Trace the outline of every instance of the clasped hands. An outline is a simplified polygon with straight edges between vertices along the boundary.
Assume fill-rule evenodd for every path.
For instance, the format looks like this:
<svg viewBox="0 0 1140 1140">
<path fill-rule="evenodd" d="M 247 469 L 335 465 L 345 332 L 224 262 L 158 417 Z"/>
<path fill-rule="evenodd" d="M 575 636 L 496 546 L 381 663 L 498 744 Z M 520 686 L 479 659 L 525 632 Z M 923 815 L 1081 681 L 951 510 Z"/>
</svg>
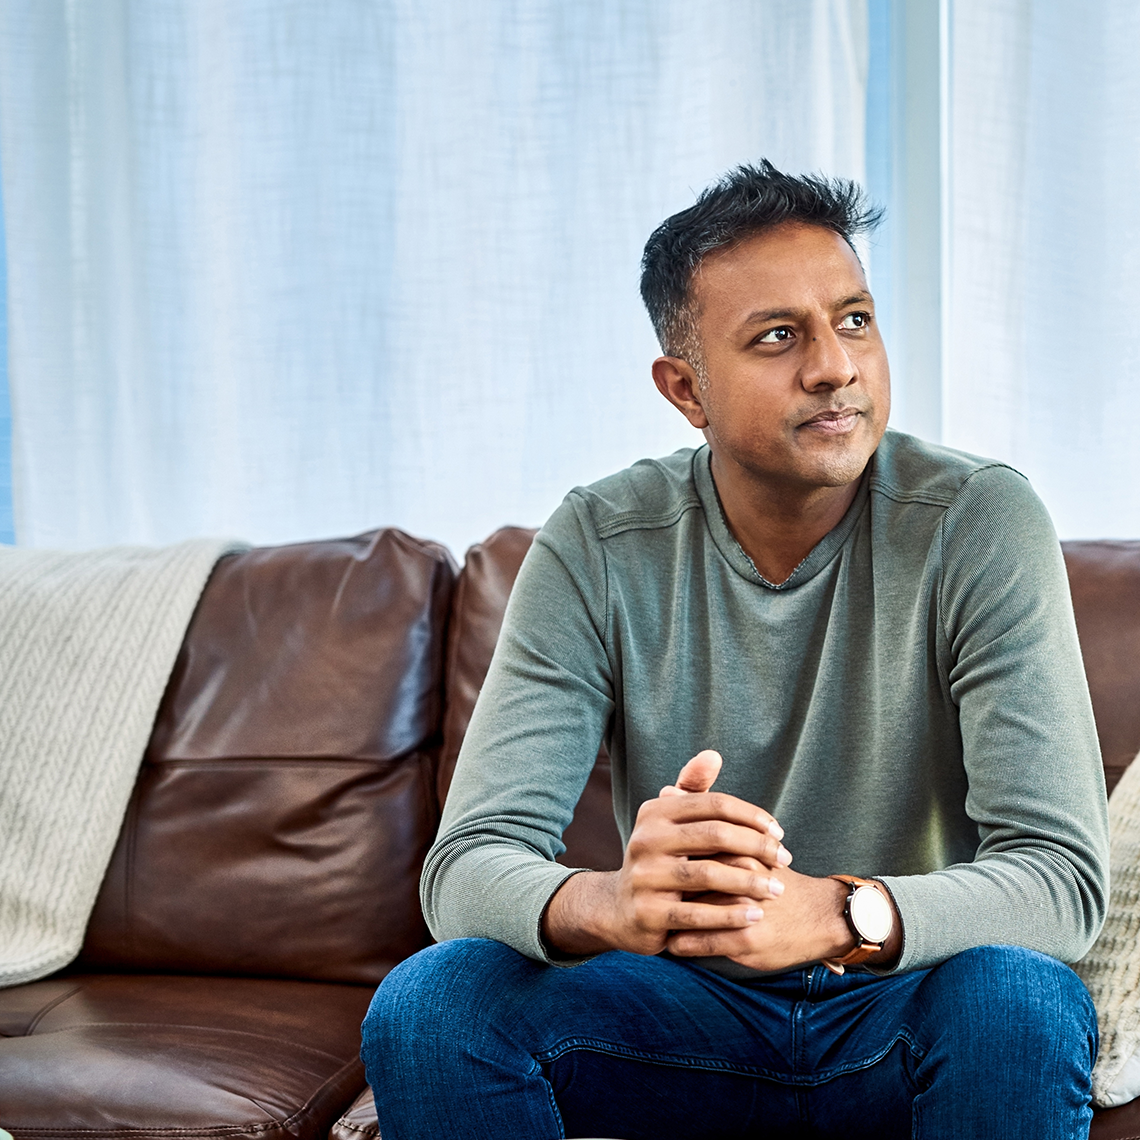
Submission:
<svg viewBox="0 0 1140 1140">
<path fill-rule="evenodd" d="M 843 915 L 844 884 L 798 874 L 789 868 L 793 857 L 783 844 L 784 831 L 768 812 L 734 796 L 710 791 L 723 763 L 719 754 L 707 749 L 685 764 L 677 780 L 641 806 L 620 871 L 584 872 L 567 879 L 553 896 L 543 918 L 543 936 L 549 946 L 570 956 L 619 949 L 652 956 L 666 949 L 679 957 L 725 957 L 756 970 L 781 970 L 823 958 L 842 957 L 855 943 Z"/>
</svg>

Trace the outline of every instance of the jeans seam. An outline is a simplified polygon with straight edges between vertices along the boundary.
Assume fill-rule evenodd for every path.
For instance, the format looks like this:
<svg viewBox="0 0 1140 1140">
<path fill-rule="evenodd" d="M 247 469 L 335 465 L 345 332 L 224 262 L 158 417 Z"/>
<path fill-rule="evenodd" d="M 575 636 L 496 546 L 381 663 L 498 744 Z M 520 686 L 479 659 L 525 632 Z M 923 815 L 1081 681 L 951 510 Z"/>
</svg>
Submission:
<svg viewBox="0 0 1140 1140">
<path fill-rule="evenodd" d="M 535 1063 L 535 1071 L 532 1071 L 531 1076 L 537 1075 L 543 1082 L 547 1092 L 551 1110 L 558 1128 L 558 1137 L 565 1138 L 565 1125 L 556 1101 L 553 1086 L 543 1071 L 537 1057 L 532 1057 Z"/>
<path fill-rule="evenodd" d="M 928 1051 L 921 1047 L 913 1037 L 909 1028 L 904 1025 L 899 1030 L 895 1038 L 895 1042 L 901 1041 L 905 1042 L 914 1061 L 915 1069 L 926 1057 Z M 912 1100 L 916 1098 L 930 1086 L 923 1087 L 912 1073 L 904 1065 L 903 1075 L 911 1089 Z"/>
<path fill-rule="evenodd" d="M 583 1037 L 569 1038 L 533 1055 L 535 1061 L 541 1065 L 550 1063 L 570 1052 L 580 1050 L 600 1053 L 631 1060 L 648 1062 L 668 1067 L 724 1072 L 769 1080 L 784 1086 L 813 1087 L 827 1083 L 839 1077 L 868 1068 L 881 1061 L 901 1040 L 919 1060 L 924 1055 L 903 1026 L 881 1050 L 867 1057 L 813 1073 L 789 1073 L 772 1070 L 759 1066 L 749 1066 L 716 1058 L 704 1058 L 671 1054 L 662 1054 L 636 1049 L 609 1041 Z"/>
</svg>

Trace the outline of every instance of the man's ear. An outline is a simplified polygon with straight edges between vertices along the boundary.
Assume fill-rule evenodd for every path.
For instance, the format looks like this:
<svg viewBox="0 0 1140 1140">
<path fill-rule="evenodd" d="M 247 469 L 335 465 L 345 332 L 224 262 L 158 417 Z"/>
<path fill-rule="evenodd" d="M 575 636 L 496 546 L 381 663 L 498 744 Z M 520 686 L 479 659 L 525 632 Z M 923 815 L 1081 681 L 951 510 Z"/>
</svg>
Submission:
<svg viewBox="0 0 1140 1140">
<path fill-rule="evenodd" d="M 662 355 L 653 362 L 652 373 L 655 384 L 662 395 L 682 413 L 694 428 L 702 430 L 708 427 L 708 421 L 701 403 L 698 379 L 694 370 L 688 362 L 680 358 Z"/>
</svg>

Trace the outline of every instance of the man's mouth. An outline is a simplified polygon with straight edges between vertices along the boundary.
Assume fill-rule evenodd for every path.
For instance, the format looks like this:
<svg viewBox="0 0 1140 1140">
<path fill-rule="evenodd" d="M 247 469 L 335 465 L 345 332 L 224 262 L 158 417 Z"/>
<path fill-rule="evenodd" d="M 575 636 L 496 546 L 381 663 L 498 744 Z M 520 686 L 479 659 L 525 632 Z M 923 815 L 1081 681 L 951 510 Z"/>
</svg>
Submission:
<svg viewBox="0 0 1140 1140">
<path fill-rule="evenodd" d="M 842 408 L 822 411 L 799 426 L 815 433 L 834 436 L 846 434 L 853 430 L 859 417 L 862 413 L 860 409 L 851 406 Z"/>
</svg>

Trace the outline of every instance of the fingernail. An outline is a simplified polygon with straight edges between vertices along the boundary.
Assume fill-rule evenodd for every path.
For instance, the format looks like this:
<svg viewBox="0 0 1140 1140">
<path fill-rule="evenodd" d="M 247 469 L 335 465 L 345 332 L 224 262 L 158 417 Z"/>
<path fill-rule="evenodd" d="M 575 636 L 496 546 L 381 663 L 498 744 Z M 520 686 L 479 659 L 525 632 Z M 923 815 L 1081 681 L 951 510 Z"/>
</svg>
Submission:
<svg viewBox="0 0 1140 1140">
<path fill-rule="evenodd" d="M 782 895 L 785 890 L 784 884 L 779 880 L 775 878 L 771 878 L 769 882 L 769 890 L 772 895 L 777 896 Z"/>
<path fill-rule="evenodd" d="M 781 844 L 778 849 L 777 854 L 777 861 L 784 866 L 790 865 L 792 861 L 792 854 Z"/>
<path fill-rule="evenodd" d="M 785 833 L 783 829 L 775 819 L 769 822 L 767 829 L 772 836 L 778 840 L 782 839 Z"/>
<path fill-rule="evenodd" d="M 750 922 L 756 922 L 763 918 L 764 911 L 757 907 L 747 909 L 746 914 L 746 919 Z"/>
</svg>

